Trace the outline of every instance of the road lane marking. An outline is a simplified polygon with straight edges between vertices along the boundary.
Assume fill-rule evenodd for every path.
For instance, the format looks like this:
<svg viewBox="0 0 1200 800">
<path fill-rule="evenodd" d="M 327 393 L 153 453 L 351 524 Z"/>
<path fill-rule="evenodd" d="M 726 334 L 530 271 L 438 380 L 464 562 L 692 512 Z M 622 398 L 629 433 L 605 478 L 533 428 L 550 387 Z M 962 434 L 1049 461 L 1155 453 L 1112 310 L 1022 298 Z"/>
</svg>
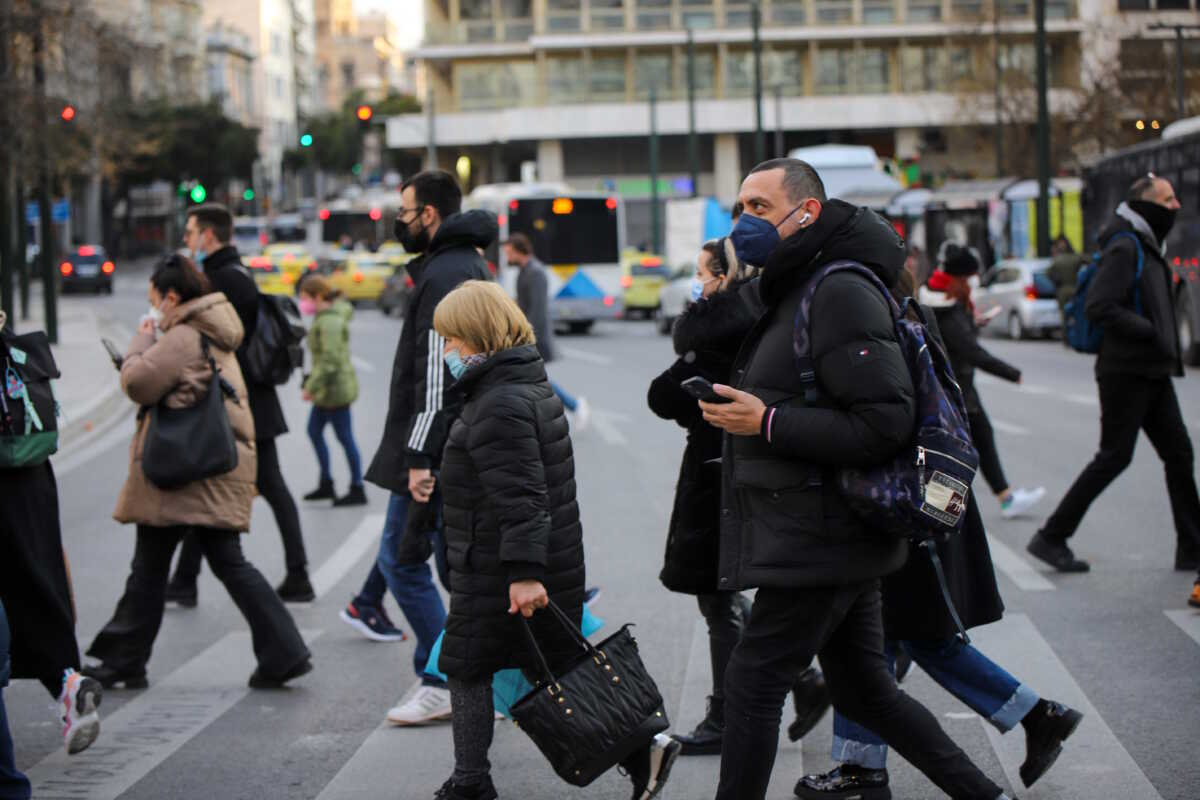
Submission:
<svg viewBox="0 0 1200 800">
<path fill-rule="evenodd" d="M 1024 436 L 1030 436 L 1031 432 L 1028 428 L 992 418 L 991 423 L 996 430 L 1013 435 Z"/>
<path fill-rule="evenodd" d="M 1019 729 L 1003 736 L 985 720 L 981 722 L 1011 785 L 1019 791 L 1021 797 L 1033 800 L 1078 796 L 1081 787 L 1104 787 L 1103 796 L 1128 800 L 1162 800 L 1160 795 L 1091 703 L 1081 688 L 1028 617 L 1023 614 L 1008 614 L 999 622 L 975 629 L 970 633 L 976 646 L 1003 665 L 1007 663 L 1017 668 L 1016 678 L 1035 688 L 1041 696 L 1062 702 L 1084 713 L 1084 718 L 1076 732 L 1064 745 L 1064 752 L 1051 770 L 1031 789 L 1025 789 L 1019 778 L 1019 767 L 1025 757 L 1025 737 Z"/>
<path fill-rule="evenodd" d="M 556 345 L 557 350 L 563 355 L 576 360 L 600 366 L 611 366 L 614 362 L 614 358 L 598 354 L 588 351 L 568 346 Z"/>
<path fill-rule="evenodd" d="M 1094 395 L 1072 394 L 1063 395 L 1063 399 L 1073 403 L 1094 407 L 1099 405 L 1098 398 Z"/>
<path fill-rule="evenodd" d="M 354 367 L 363 372 L 368 374 L 372 374 L 376 372 L 376 367 L 370 362 L 358 356 L 351 356 L 351 362 Z"/>
<path fill-rule="evenodd" d="M 1183 631 L 1187 635 L 1200 645 L 1200 611 L 1185 609 L 1164 610 L 1165 615 Z"/>
<path fill-rule="evenodd" d="M 338 584 L 350 569 L 355 565 L 373 548 L 377 549 L 381 538 L 385 519 L 383 514 L 365 516 L 354 530 L 312 576 L 313 589 L 318 599 Z"/>
<path fill-rule="evenodd" d="M 590 425 L 608 445 L 624 447 L 628 445 L 628 440 L 615 422 L 616 418 L 607 412 L 593 409 L 591 415 Z"/>
<path fill-rule="evenodd" d="M 1057 589 L 1056 585 L 1047 579 L 1013 550 L 995 536 L 988 534 L 987 538 L 994 566 L 1002 571 L 1019 588 L 1025 591 L 1052 591 Z"/>
<path fill-rule="evenodd" d="M 43 800 L 66 800 L 73 797 L 91 800 L 115 800 L 252 692 L 245 681 L 256 665 L 249 631 L 232 632 L 112 714 L 103 714 L 100 738 L 91 748 L 75 756 L 67 756 L 64 750 L 57 750 L 26 772 L 34 787 L 33 796 Z M 308 629 L 301 634 L 309 644 L 322 632 Z"/>
<path fill-rule="evenodd" d="M 60 456 L 52 457 L 52 464 L 56 475 L 60 478 L 88 463 L 123 441 L 127 443 L 132 440 L 135 430 L 136 414 L 130 413 L 115 418 L 111 425 L 77 440 Z"/>
</svg>

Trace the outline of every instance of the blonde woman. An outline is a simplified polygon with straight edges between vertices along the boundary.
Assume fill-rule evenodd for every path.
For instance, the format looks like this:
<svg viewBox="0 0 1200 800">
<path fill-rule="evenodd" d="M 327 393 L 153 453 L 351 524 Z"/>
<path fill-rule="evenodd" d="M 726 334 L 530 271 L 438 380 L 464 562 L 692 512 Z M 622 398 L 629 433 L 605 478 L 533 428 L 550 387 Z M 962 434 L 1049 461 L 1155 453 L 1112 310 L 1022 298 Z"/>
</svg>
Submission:
<svg viewBox="0 0 1200 800">
<path fill-rule="evenodd" d="M 552 600 L 574 620 L 580 621 L 585 588 L 584 552 L 574 476 L 573 452 L 563 406 L 548 380 L 531 326 L 514 301 L 494 282 L 468 281 L 449 293 L 435 309 L 434 329 L 446 340 L 444 359 L 465 399 L 461 414 L 449 433 L 441 471 L 447 553 L 451 577 L 451 602 L 438 666 L 449 678 L 456 765 L 452 776 L 436 793 L 437 800 L 491 800 L 496 797 L 487 756 L 493 730 L 492 674 L 504 668 L 534 669 L 535 661 L 516 614 L 524 615 L 553 669 L 572 659 L 579 647 L 548 614 L 534 614 Z M 665 783 L 680 746 L 664 736 L 650 741 L 622 764 L 635 784 L 634 799 L 655 797 Z"/>
</svg>

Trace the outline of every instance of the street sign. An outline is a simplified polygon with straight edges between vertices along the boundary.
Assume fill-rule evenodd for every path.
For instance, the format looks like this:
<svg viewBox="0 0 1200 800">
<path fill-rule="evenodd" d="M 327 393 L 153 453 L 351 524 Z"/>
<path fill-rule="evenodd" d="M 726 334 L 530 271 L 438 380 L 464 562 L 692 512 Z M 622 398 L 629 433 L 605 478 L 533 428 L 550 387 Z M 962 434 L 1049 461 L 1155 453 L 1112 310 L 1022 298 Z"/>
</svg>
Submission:
<svg viewBox="0 0 1200 800">
<path fill-rule="evenodd" d="M 70 215 L 70 204 L 67 199 L 53 201 L 51 209 L 51 218 L 54 223 L 62 224 L 68 222 Z M 26 206 L 26 210 L 25 217 L 28 224 L 38 224 L 40 219 L 38 203 L 34 202 L 28 202 Z"/>
</svg>

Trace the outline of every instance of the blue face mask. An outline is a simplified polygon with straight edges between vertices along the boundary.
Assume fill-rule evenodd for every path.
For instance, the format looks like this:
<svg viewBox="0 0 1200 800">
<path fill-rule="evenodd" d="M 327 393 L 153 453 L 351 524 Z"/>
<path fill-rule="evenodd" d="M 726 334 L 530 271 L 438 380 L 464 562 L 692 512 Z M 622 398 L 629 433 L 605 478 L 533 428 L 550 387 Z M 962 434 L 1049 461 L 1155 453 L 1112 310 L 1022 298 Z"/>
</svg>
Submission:
<svg viewBox="0 0 1200 800">
<path fill-rule="evenodd" d="M 714 278 L 707 281 L 703 281 L 697 277 L 693 277 L 690 284 L 690 297 L 693 302 L 697 302 L 704 298 L 703 292 L 706 285 L 714 280 L 719 280 L 719 278 Z"/>
<path fill-rule="evenodd" d="M 763 267 L 771 254 L 781 241 L 777 226 L 762 218 L 744 212 L 739 218 L 729 237 L 733 245 L 739 261 L 758 267 Z M 797 206 L 782 220 L 781 225 L 802 206 Z M 811 216 L 806 213 L 799 223 L 803 225 Z"/>
<path fill-rule="evenodd" d="M 444 354 L 444 361 L 452 376 L 457 382 L 467 370 L 468 366 L 463 360 L 457 349 L 452 349 Z"/>
</svg>

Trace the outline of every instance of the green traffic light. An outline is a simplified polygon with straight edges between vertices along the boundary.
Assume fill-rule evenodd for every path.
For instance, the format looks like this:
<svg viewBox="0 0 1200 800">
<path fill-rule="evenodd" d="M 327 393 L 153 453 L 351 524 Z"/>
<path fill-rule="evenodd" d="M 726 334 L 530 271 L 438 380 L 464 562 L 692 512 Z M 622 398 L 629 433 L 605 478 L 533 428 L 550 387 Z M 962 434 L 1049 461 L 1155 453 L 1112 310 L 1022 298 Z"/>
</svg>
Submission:
<svg viewBox="0 0 1200 800">
<path fill-rule="evenodd" d="M 352 173 L 357 176 L 361 174 L 363 168 L 361 163 L 355 163 L 352 168 Z"/>
<path fill-rule="evenodd" d="M 255 193 L 252 188 L 248 188 L 244 190 L 242 196 L 245 201 L 252 201 L 255 197 Z"/>
<path fill-rule="evenodd" d="M 204 202 L 207 195 L 206 190 L 203 185 L 197 184 L 190 190 L 190 197 L 193 202 L 199 204 Z"/>
<path fill-rule="evenodd" d="M 308 147 L 312 145 L 313 141 L 313 135 L 306 133 L 300 137 L 300 145 L 303 147 Z"/>
</svg>

